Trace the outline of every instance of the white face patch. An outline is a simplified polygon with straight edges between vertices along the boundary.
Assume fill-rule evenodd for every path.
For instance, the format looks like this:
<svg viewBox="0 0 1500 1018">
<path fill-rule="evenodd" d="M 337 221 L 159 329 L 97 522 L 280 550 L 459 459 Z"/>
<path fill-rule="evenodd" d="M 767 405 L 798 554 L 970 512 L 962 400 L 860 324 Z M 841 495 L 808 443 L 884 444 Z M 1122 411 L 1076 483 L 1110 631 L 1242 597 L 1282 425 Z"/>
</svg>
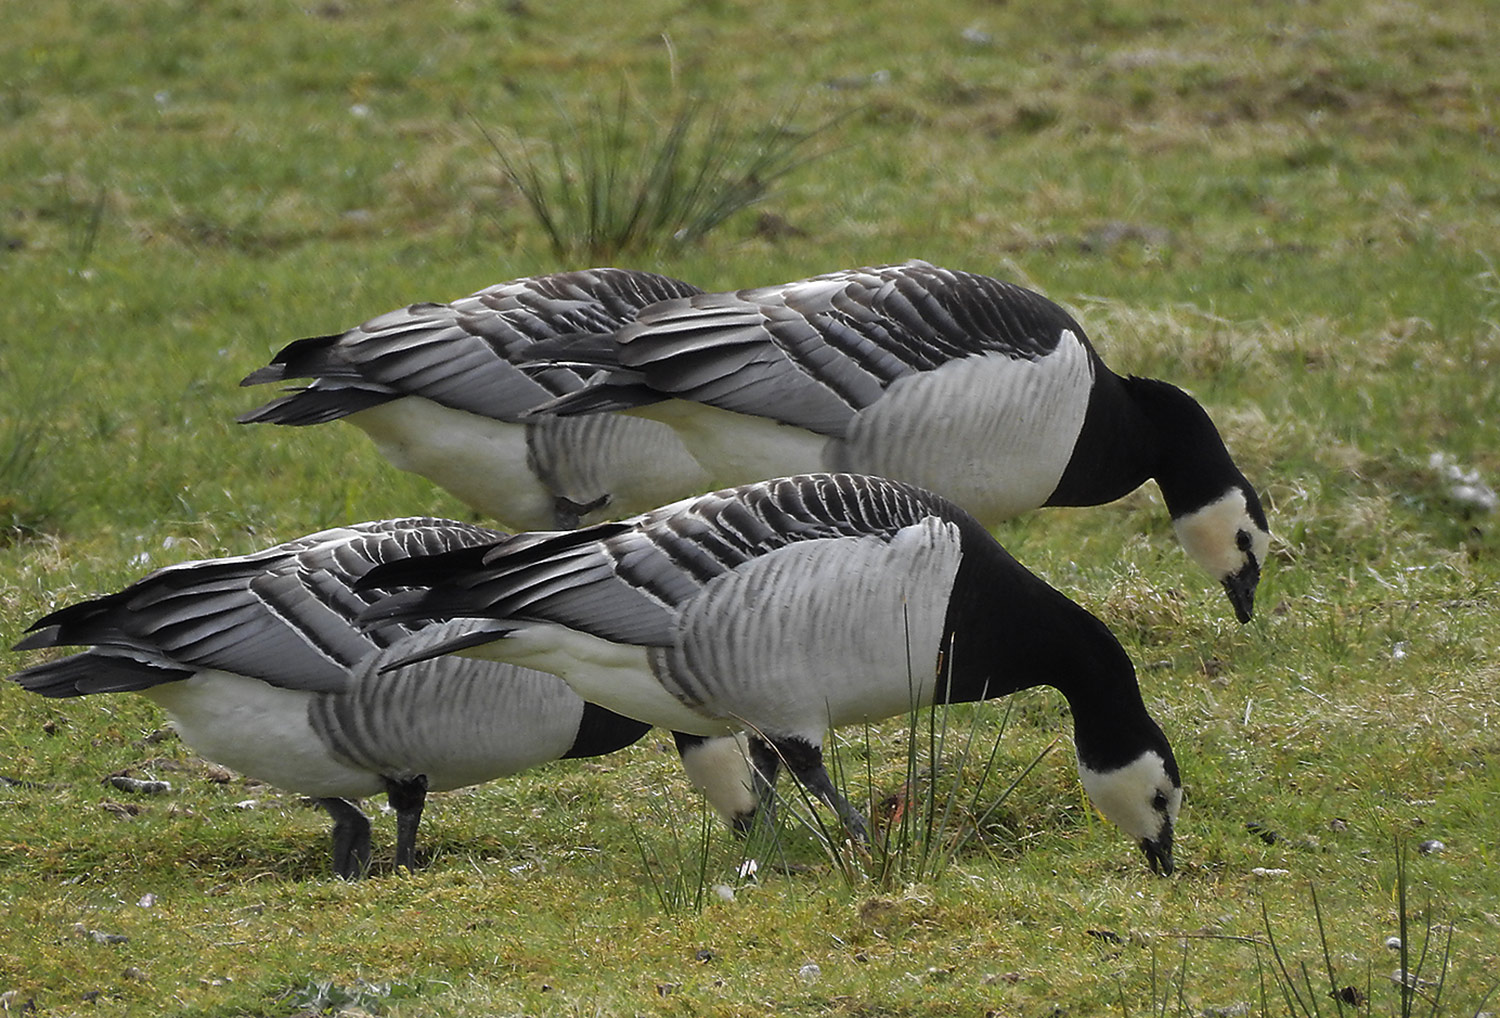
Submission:
<svg viewBox="0 0 1500 1018">
<path fill-rule="evenodd" d="M 1155 841 L 1174 828 L 1182 800 L 1182 790 L 1168 776 L 1163 758 L 1154 751 L 1147 751 L 1130 764 L 1112 771 L 1094 771 L 1080 764 L 1079 771 L 1085 789 L 1094 805 L 1106 817 L 1135 839 Z"/>
<path fill-rule="evenodd" d="M 1240 572 L 1253 559 L 1257 566 L 1264 564 L 1269 548 L 1270 535 L 1251 518 L 1243 491 L 1233 486 L 1224 496 L 1200 509 L 1177 518 L 1174 527 L 1179 540 L 1188 554 L 1216 579 L 1221 581 Z M 1242 548 L 1239 535 L 1243 532 L 1248 536 L 1249 549 Z"/>
</svg>

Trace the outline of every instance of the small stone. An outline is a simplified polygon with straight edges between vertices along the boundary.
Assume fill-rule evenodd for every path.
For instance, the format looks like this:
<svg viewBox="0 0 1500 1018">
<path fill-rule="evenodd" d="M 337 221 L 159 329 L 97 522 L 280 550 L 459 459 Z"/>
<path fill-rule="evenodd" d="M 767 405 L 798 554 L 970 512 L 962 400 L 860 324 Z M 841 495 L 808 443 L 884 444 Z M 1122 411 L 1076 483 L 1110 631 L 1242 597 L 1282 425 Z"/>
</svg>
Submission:
<svg viewBox="0 0 1500 1018">
<path fill-rule="evenodd" d="M 88 937 L 101 944 L 119 944 L 128 942 L 130 938 L 126 935 L 109 933 L 102 931 L 89 929 L 81 923 L 75 923 L 72 928 L 73 932 L 78 935 Z"/>
<path fill-rule="evenodd" d="M 1362 1006 L 1366 1001 L 1365 994 L 1352 984 L 1329 992 L 1328 996 L 1342 1003 L 1346 1003 L 1356 1007 Z"/>
<path fill-rule="evenodd" d="M 713 891 L 720 900 L 727 902 L 732 902 L 736 900 L 736 894 L 734 889 L 729 885 L 723 883 L 713 885 Z"/>
<path fill-rule="evenodd" d="M 1275 878 L 1285 876 L 1290 874 L 1290 870 L 1282 868 L 1275 868 L 1255 867 L 1250 871 L 1252 875 L 1261 878 Z"/>
<path fill-rule="evenodd" d="M 151 795 L 164 794 L 171 791 L 171 786 L 169 782 L 157 780 L 144 780 L 122 775 L 114 775 L 109 778 L 109 783 L 114 787 L 122 791 Z"/>
<path fill-rule="evenodd" d="M 1250 1014 L 1251 1009 L 1249 1002 L 1238 1002 L 1228 1005 L 1204 1007 L 1201 1012 L 1203 1018 L 1238 1018 Z"/>
<path fill-rule="evenodd" d="M 809 963 L 802 966 L 798 971 L 797 976 L 802 982 L 810 984 L 818 981 L 821 977 L 821 967 L 815 963 Z"/>
<path fill-rule="evenodd" d="M 1420 855 L 1430 855 L 1442 852 L 1446 847 L 1442 840 L 1430 839 L 1418 844 L 1418 851 Z"/>
<path fill-rule="evenodd" d="M 1429 981 L 1420 978 L 1414 973 L 1398 969 L 1393 971 L 1389 977 L 1391 982 L 1413 989 L 1432 985 Z"/>
<path fill-rule="evenodd" d="M 1399 951 L 1402 946 L 1402 941 L 1400 937 L 1394 935 L 1387 938 L 1384 942 L 1384 946 L 1388 949 L 1394 951 Z"/>
<path fill-rule="evenodd" d="M 1258 836 L 1266 845 L 1274 844 L 1281 838 L 1278 833 L 1267 825 L 1257 821 L 1250 821 L 1245 826 L 1247 831 Z"/>
<path fill-rule="evenodd" d="M 1105 929 L 1089 929 L 1084 931 L 1087 936 L 1109 943 L 1118 944 L 1123 943 L 1123 939 L 1118 934 L 1113 931 Z"/>
<path fill-rule="evenodd" d="M 146 982 L 148 978 L 146 973 L 141 969 L 134 966 L 130 966 L 125 969 L 122 974 L 122 978 L 128 981 L 139 982 Z"/>
<path fill-rule="evenodd" d="M 707 963 L 714 960 L 715 956 L 713 951 L 705 948 L 697 951 L 695 956 L 697 961 L 701 963 Z"/>
<path fill-rule="evenodd" d="M 1337 817 L 1329 820 L 1329 829 L 1335 832 L 1345 832 L 1348 828 L 1348 823 L 1346 819 Z"/>
</svg>

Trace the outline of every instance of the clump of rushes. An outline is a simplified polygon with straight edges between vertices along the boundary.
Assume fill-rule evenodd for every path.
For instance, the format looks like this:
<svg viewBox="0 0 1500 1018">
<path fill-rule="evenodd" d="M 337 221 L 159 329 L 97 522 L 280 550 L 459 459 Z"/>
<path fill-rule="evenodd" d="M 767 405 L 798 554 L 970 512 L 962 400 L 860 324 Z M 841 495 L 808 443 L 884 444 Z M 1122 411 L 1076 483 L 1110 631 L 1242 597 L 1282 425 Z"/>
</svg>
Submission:
<svg viewBox="0 0 1500 1018">
<path fill-rule="evenodd" d="M 793 128 L 794 105 L 766 120 L 746 123 L 729 106 L 699 98 L 685 99 L 663 120 L 621 92 L 612 108 L 596 102 L 581 116 L 557 104 L 557 126 L 539 147 L 485 133 L 506 175 L 516 186 L 544 232 L 555 257 L 564 264 L 601 264 L 696 241 L 734 214 L 765 198 L 772 184 L 823 153 L 808 146 L 831 126 L 831 121 L 806 131 Z"/>
<path fill-rule="evenodd" d="M 35 535 L 45 530 L 59 508 L 46 485 L 48 467 L 46 440 L 42 430 L 29 415 L 21 414 L 8 421 L 0 421 L 0 546 Z"/>
</svg>

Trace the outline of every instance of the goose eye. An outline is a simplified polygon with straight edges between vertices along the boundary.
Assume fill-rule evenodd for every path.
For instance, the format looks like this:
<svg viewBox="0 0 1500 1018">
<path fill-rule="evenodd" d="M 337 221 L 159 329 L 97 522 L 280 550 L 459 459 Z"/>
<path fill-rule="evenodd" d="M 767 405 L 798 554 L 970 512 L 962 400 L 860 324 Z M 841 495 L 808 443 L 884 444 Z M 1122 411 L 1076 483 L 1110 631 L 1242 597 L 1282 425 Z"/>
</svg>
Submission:
<svg viewBox="0 0 1500 1018">
<path fill-rule="evenodd" d="M 1241 529 L 1236 533 L 1236 545 L 1240 551 L 1247 553 L 1251 552 L 1252 542 L 1252 538 L 1248 531 Z"/>
<path fill-rule="evenodd" d="M 1152 809 L 1158 812 L 1165 812 L 1168 805 L 1168 800 L 1166 795 L 1159 790 L 1152 799 Z"/>
</svg>

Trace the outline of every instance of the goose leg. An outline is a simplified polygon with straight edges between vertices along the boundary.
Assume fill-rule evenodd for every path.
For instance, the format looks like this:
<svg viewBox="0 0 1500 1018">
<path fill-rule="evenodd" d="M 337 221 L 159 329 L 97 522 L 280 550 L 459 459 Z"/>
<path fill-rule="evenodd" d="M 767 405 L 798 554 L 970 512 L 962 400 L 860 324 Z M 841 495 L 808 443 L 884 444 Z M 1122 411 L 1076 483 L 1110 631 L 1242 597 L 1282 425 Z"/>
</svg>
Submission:
<svg viewBox="0 0 1500 1018">
<path fill-rule="evenodd" d="M 797 737 L 772 741 L 775 752 L 804 786 L 833 808 L 852 837 L 861 842 L 868 841 L 866 822 L 860 814 L 835 787 L 824 766 L 821 748 Z"/>
<path fill-rule="evenodd" d="M 335 823 L 332 829 L 332 867 L 335 875 L 346 880 L 359 879 L 368 871 L 371 853 L 371 829 L 369 821 L 357 805 L 346 799 L 329 797 L 314 800 L 329 813 Z"/>
<path fill-rule="evenodd" d="M 570 530 L 576 529 L 580 526 L 582 519 L 590 513 L 607 505 L 612 497 L 608 492 L 589 502 L 581 503 L 562 495 L 554 496 L 554 518 L 557 529 Z"/>
<path fill-rule="evenodd" d="M 742 833 L 747 833 L 757 822 L 769 830 L 774 828 L 776 816 L 775 789 L 782 757 L 774 746 L 758 735 L 749 737 L 749 751 L 757 807 L 754 815 L 746 818 L 745 824 L 735 826 Z"/>
<path fill-rule="evenodd" d="M 384 778 L 389 803 L 397 815 L 397 840 L 395 858 L 396 866 L 416 870 L 415 855 L 416 835 L 425 803 L 428 781 L 426 775 L 418 775 L 412 778 L 401 780 Z"/>
</svg>

